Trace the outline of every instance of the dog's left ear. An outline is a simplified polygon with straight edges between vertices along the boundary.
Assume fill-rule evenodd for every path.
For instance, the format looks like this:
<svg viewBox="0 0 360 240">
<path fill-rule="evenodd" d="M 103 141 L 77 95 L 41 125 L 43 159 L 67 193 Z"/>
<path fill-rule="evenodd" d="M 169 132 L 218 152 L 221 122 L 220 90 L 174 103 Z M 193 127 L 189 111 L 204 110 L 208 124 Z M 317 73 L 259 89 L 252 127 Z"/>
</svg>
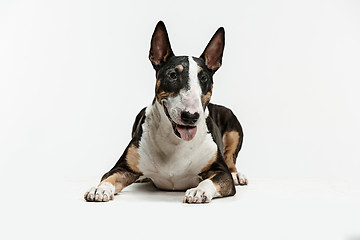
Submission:
<svg viewBox="0 0 360 240">
<path fill-rule="evenodd" d="M 155 70 L 159 69 L 160 68 L 162 64 L 166 62 L 168 58 L 174 55 L 173 51 L 172 51 L 168 35 L 165 25 L 162 21 L 159 21 L 155 28 L 154 32 L 152 36 L 150 49 L 149 54 L 149 58 Z"/>
<path fill-rule="evenodd" d="M 206 67 L 208 68 L 214 72 L 219 69 L 222 63 L 222 59 L 225 42 L 225 32 L 223 27 L 220 27 L 213 36 L 204 51 L 200 57 L 200 58 L 204 59 Z"/>
</svg>

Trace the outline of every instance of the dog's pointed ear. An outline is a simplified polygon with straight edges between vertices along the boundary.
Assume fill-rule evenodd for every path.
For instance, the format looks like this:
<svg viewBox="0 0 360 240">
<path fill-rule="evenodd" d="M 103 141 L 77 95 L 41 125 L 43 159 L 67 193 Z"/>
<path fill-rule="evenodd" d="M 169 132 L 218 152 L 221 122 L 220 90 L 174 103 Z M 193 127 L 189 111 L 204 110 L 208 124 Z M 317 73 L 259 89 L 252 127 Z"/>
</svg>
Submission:
<svg viewBox="0 0 360 240">
<path fill-rule="evenodd" d="M 154 32 L 152 36 L 150 50 L 149 54 L 149 58 L 155 70 L 156 69 L 157 70 L 162 64 L 166 62 L 168 58 L 174 55 L 173 51 L 172 51 L 167 31 L 165 25 L 162 21 L 159 21 L 155 28 Z"/>
<path fill-rule="evenodd" d="M 213 36 L 204 51 L 200 57 L 201 59 L 202 57 L 205 62 L 205 66 L 214 72 L 219 69 L 222 63 L 223 49 L 224 51 L 225 41 L 225 32 L 223 27 L 220 27 Z"/>
</svg>

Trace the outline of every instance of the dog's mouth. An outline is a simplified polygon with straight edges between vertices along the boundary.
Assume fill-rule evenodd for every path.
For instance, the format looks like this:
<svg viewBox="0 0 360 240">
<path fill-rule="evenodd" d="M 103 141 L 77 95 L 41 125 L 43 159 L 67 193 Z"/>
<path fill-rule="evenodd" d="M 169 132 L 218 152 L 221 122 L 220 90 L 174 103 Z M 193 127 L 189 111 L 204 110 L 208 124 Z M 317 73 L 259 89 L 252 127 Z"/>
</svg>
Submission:
<svg viewBox="0 0 360 240">
<path fill-rule="evenodd" d="M 190 141 L 195 137 L 197 130 L 197 126 L 184 125 L 178 124 L 172 120 L 168 111 L 165 105 L 163 103 L 164 110 L 166 115 L 170 121 L 172 125 L 175 135 L 185 141 Z"/>
</svg>

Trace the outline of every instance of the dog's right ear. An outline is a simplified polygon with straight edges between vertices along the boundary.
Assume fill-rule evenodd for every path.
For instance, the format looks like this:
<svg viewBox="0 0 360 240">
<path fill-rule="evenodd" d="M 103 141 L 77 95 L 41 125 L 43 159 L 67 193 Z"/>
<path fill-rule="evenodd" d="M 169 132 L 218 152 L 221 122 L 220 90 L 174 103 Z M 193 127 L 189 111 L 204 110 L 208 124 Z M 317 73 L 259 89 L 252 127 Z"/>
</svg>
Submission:
<svg viewBox="0 0 360 240">
<path fill-rule="evenodd" d="M 161 21 L 160 20 L 156 26 L 156 27 L 152 36 L 150 50 L 149 54 L 149 58 L 155 70 L 157 70 L 166 62 L 168 58 L 174 55 L 171 48 L 170 43 L 166 29 L 165 24 Z"/>
</svg>

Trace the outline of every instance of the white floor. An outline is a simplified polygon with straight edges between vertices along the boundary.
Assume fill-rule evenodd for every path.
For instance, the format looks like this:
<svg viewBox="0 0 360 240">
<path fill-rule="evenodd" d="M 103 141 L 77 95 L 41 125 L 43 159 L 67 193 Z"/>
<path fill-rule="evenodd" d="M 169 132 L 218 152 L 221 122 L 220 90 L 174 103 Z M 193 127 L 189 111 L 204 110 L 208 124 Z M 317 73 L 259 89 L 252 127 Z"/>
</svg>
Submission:
<svg viewBox="0 0 360 240">
<path fill-rule="evenodd" d="M 356 182 L 337 179 L 327 181 L 323 180 L 295 179 L 267 179 L 249 178 L 249 185 L 244 187 L 237 187 L 237 194 L 233 197 L 213 200 L 210 204 L 193 205 L 182 204 L 184 192 L 169 192 L 156 190 L 150 183 L 141 183 L 135 184 L 125 189 L 110 202 L 106 203 L 90 203 L 83 200 L 82 195 L 90 186 L 97 183 L 99 177 L 90 177 L 81 179 L 66 179 L 61 186 L 55 187 L 43 192 L 39 191 L 30 199 L 25 196 L 17 200 L 15 211 L 9 211 L 13 208 L 4 209 L 7 220 L 4 231 L 10 233 L 11 239 L 37 237 L 37 239 L 120 239 L 131 238 L 138 239 L 142 238 L 161 239 L 266 239 L 342 239 L 351 240 L 360 239 L 360 183 Z"/>
<path fill-rule="evenodd" d="M 82 196 L 84 192 L 91 184 L 95 184 L 99 180 L 95 177 L 87 179 L 67 179 L 71 191 L 64 192 L 67 196 L 63 203 L 59 202 L 58 210 L 62 220 L 57 222 L 61 228 L 54 226 L 58 231 L 59 236 L 66 236 L 69 232 L 83 239 L 90 237 L 101 239 L 109 237 L 113 234 L 120 238 L 124 236 L 150 237 L 151 236 L 170 239 L 176 238 L 183 239 L 187 238 L 192 239 L 198 238 L 211 239 L 229 237 L 237 239 L 347 239 L 351 240 L 360 239 L 360 182 L 346 181 L 338 179 L 327 181 L 323 180 L 289 179 L 254 179 L 250 177 L 248 187 L 237 187 L 237 194 L 233 197 L 213 200 L 210 204 L 200 205 L 191 205 L 182 203 L 184 192 L 168 192 L 156 190 L 150 183 L 140 183 L 132 185 L 116 196 L 114 201 L 107 203 L 90 203 L 83 201 Z M 49 220 L 56 222 L 56 216 L 52 216 Z"/>
</svg>

